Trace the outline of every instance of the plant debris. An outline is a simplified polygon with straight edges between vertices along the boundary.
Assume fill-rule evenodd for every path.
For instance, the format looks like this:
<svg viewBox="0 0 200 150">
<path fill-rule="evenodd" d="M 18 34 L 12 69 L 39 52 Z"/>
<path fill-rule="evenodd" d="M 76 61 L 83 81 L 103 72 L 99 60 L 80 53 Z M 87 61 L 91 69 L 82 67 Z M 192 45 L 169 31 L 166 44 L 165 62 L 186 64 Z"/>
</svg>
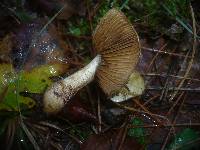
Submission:
<svg viewBox="0 0 200 150">
<path fill-rule="evenodd" d="M 23 0 L 1 0 L 0 5 L 0 123 L 0 149 L 15 150 L 33 149 L 78 150 L 120 150 L 169 150 L 180 149 L 187 150 L 200 148 L 199 130 L 200 124 L 200 50 L 200 6 L 198 0 L 167 0 L 163 1 L 157 0 L 107 0 L 103 1 L 91 0 L 37 0 L 33 1 Z M 68 93 L 62 86 L 64 102 L 61 109 L 55 113 L 44 113 L 44 103 L 45 91 L 55 84 L 63 82 L 70 78 L 72 83 L 77 82 L 84 77 L 87 66 L 95 57 L 96 67 L 91 74 L 91 82 L 85 81 L 74 93 L 70 87 Z M 79 77 L 73 78 L 76 73 L 81 70 Z M 60 96 L 59 92 L 54 91 L 54 95 Z M 74 96 L 66 97 L 71 91 Z M 94 64 L 89 66 L 94 69 Z M 50 107 L 48 111 L 54 111 Z"/>
</svg>

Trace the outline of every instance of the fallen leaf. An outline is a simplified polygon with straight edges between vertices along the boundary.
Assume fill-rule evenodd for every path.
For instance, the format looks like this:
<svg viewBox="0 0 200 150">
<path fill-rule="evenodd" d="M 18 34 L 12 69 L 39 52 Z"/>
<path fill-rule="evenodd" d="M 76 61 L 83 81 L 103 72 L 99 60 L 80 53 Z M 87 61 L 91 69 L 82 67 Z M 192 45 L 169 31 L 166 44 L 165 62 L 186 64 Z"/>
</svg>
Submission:
<svg viewBox="0 0 200 150">
<path fill-rule="evenodd" d="M 112 150 L 110 149 L 117 150 L 120 146 L 122 150 L 140 150 L 145 149 L 133 138 L 126 137 L 123 143 L 121 143 L 123 139 L 123 131 L 125 130 L 121 129 L 120 130 L 114 131 L 109 131 L 105 133 L 100 134 L 92 135 L 81 145 L 81 150 Z"/>
<path fill-rule="evenodd" d="M 9 111 L 13 110 L 17 111 L 20 105 L 20 107 L 25 106 L 24 108 L 33 108 L 35 105 L 35 101 L 30 98 L 21 96 L 19 93 L 24 91 L 28 92 L 37 93 L 43 93 L 47 86 L 51 85 L 52 82 L 49 77 L 53 76 L 57 76 L 63 73 L 63 65 L 57 64 L 47 65 L 43 65 L 35 68 L 30 71 L 22 71 L 18 74 L 15 72 L 11 64 L 0 64 L 0 94 L 3 94 L 2 99 L 0 105 L 0 110 L 9 110 Z"/>
<path fill-rule="evenodd" d="M 56 29 L 54 25 L 49 25 L 48 27 L 44 28 L 46 22 L 47 21 L 38 19 L 31 22 L 32 23 L 22 24 L 21 26 L 14 34 L 13 41 L 12 54 L 11 54 L 14 66 L 17 70 L 23 70 L 21 69 L 29 70 L 40 65 L 52 63 L 55 63 L 66 64 L 67 54 L 69 49 L 68 47 L 60 36 Z"/>
<path fill-rule="evenodd" d="M 128 115 L 127 111 L 123 110 L 125 109 L 115 108 L 116 107 L 112 108 L 108 108 L 102 109 L 101 115 L 103 122 L 104 122 L 109 125 L 112 126 L 116 127 L 117 126 L 121 126 L 124 122 L 126 118 L 127 120 L 127 113 Z"/>
<path fill-rule="evenodd" d="M 89 106 L 87 104 L 83 103 L 83 101 L 79 95 L 77 94 L 76 96 L 72 98 L 72 100 L 67 103 L 67 104 L 60 113 L 62 116 L 66 118 L 75 123 L 87 122 L 91 122 L 95 123 L 97 122 L 97 118 L 96 117 L 93 113 Z"/>
</svg>

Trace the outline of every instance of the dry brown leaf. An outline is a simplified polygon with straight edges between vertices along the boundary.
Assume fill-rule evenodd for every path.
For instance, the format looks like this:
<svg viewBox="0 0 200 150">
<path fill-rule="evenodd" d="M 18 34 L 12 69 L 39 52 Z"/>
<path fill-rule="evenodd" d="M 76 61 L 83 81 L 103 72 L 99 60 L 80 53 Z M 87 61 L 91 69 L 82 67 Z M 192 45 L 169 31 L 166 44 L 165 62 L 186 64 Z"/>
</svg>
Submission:
<svg viewBox="0 0 200 150">
<path fill-rule="evenodd" d="M 41 19 L 39 20 L 35 20 L 31 23 L 25 24 L 20 27 L 15 34 L 14 39 L 13 37 L 12 57 L 14 66 L 18 69 L 23 67 L 23 69 L 28 70 L 32 69 L 32 68 L 42 64 L 50 64 L 54 63 L 63 64 L 67 66 L 66 64 L 66 60 L 67 54 L 69 51 L 68 47 L 60 36 L 57 30 L 53 24 L 49 25 L 47 28 L 43 29 L 42 28 L 44 27 L 46 21 Z"/>
<path fill-rule="evenodd" d="M 120 150 L 141 150 L 143 149 L 142 145 L 141 145 L 133 138 L 126 137 L 124 141 L 123 137 L 123 133 L 124 135 L 123 128 L 122 129 L 115 131 L 108 131 L 110 132 L 100 134 L 92 135 L 81 145 L 81 150 L 116 150 L 120 148 L 122 149 Z"/>
</svg>

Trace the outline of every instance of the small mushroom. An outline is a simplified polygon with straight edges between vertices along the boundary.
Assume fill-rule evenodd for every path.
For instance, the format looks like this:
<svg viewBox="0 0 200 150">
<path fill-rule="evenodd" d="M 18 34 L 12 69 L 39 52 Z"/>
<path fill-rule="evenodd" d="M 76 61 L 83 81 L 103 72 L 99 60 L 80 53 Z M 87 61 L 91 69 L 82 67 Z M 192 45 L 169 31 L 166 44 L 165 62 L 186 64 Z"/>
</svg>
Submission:
<svg viewBox="0 0 200 150">
<path fill-rule="evenodd" d="M 83 87 L 93 80 L 96 74 L 97 81 L 104 92 L 109 97 L 120 90 L 127 82 L 135 67 L 139 59 L 140 53 L 140 47 L 139 38 L 134 28 L 123 13 L 116 9 L 110 9 L 107 13 L 101 20 L 95 31 L 93 35 L 93 43 L 95 48 L 98 53 L 96 57 L 86 66 L 80 70 L 64 79 L 60 81 L 56 82 L 45 91 L 43 100 L 44 106 L 44 111 L 48 113 L 56 113 L 60 111 L 70 99 L 73 96 Z"/>
</svg>

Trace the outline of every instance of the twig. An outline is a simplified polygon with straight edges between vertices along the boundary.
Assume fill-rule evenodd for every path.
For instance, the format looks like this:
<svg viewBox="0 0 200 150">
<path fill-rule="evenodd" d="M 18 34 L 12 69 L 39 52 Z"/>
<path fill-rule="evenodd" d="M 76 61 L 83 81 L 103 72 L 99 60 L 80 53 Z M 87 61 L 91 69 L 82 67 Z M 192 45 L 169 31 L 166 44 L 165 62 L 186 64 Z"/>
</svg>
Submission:
<svg viewBox="0 0 200 150">
<path fill-rule="evenodd" d="M 172 123 L 172 126 L 171 126 L 167 136 L 161 148 L 161 150 L 164 150 L 166 146 L 168 140 L 169 140 L 171 132 L 173 132 L 175 137 L 175 131 L 174 125 L 176 124 L 176 121 L 178 117 L 180 110 L 181 110 L 185 100 L 185 99 L 184 97 L 179 108 L 178 109 L 176 116 L 175 115 L 174 119 Z"/>
<path fill-rule="evenodd" d="M 133 100 L 136 104 L 146 112 L 148 112 L 150 115 L 151 113 L 144 105 L 140 104 L 140 103 L 137 99 L 135 100 Z M 161 121 L 154 116 L 150 116 L 159 124 L 162 124 Z"/>
<path fill-rule="evenodd" d="M 41 34 L 53 20 L 61 13 L 66 6 L 67 5 L 63 5 L 63 6 L 51 19 L 45 24 L 41 30 L 40 29 L 39 35 L 41 35 Z"/>
<path fill-rule="evenodd" d="M 98 91 L 98 99 L 97 97 L 98 106 L 97 110 L 99 111 L 97 111 L 98 115 L 98 132 L 101 133 L 101 126 L 102 122 L 101 117 L 101 109 L 100 96 Z"/>
<path fill-rule="evenodd" d="M 168 74 L 170 75 L 165 74 L 153 73 L 146 73 L 148 74 L 143 74 L 141 75 L 148 76 L 157 76 L 164 77 L 164 78 L 168 76 L 171 77 L 181 79 L 185 78 L 181 76 L 172 75 Z M 195 77 L 195 79 L 188 77 L 184 79 L 195 81 L 200 81 L 200 79 L 196 79 Z"/>
<path fill-rule="evenodd" d="M 83 35 L 78 36 L 68 33 L 62 33 L 63 36 L 66 36 L 72 38 L 76 38 L 77 39 L 91 41 L 92 39 L 92 37 L 91 36 L 87 36 Z"/>
<path fill-rule="evenodd" d="M 169 119 L 164 116 L 156 114 L 149 112 L 144 111 L 136 109 L 132 107 L 127 107 L 129 106 L 122 105 L 118 103 L 112 102 L 115 104 L 121 108 L 122 108 L 131 112 L 135 112 L 147 114 L 151 116 L 153 116 L 161 118 L 165 120 L 167 120 L 168 124 L 170 121 L 168 120 Z"/>
<path fill-rule="evenodd" d="M 91 33 L 93 30 L 93 28 L 91 15 L 89 5 L 89 0 L 87 0 L 86 4 L 87 2 L 86 6 L 87 5 L 88 18 L 90 26 Z"/>
<path fill-rule="evenodd" d="M 96 114 L 95 104 L 93 98 L 91 91 L 89 86 L 86 86 L 86 88 L 89 100 L 92 107 L 92 110 L 93 114 Z"/>
<path fill-rule="evenodd" d="M 164 85 L 163 90 L 161 92 L 161 96 L 160 94 L 159 100 L 162 101 L 164 99 L 165 100 L 167 96 L 169 90 L 169 86 L 170 78 L 168 75 L 165 79 L 166 79 Z M 172 70 L 173 66 L 173 61 L 171 66 L 170 64 L 168 68 L 167 74 L 170 74 Z"/>
<path fill-rule="evenodd" d="M 42 121 L 38 123 L 41 124 L 39 125 L 50 127 L 48 128 L 52 128 L 62 132 L 63 133 L 67 134 L 69 136 L 75 141 L 79 144 L 82 144 L 83 142 L 79 140 L 79 139 L 72 135 L 66 132 L 64 132 L 66 131 L 62 129 L 56 125 L 46 122 Z M 75 127 L 73 125 L 70 126 Z"/>
<path fill-rule="evenodd" d="M 157 52 L 163 54 L 175 56 L 180 57 L 184 57 L 193 58 L 190 56 L 188 56 L 176 53 L 163 51 L 164 50 L 159 50 L 152 48 L 142 47 L 143 50 L 146 50 L 157 53 Z"/>
<path fill-rule="evenodd" d="M 119 148 L 116 150 L 123 150 L 122 147 L 125 141 L 127 133 L 128 125 L 126 125 L 122 128 L 125 128 L 121 131 L 123 131 L 123 133 L 120 144 L 119 143 Z"/>
<path fill-rule="evenodd" d="M 153 63 L 159 54 L 159 51 L 164 49 L 167 45 L 167 43 L 163 45 L 152 59 L 147 69 L 146 68 L 146 72 L 150 72 L 149 71 Z"/>
<path fill-rule="evenodd" d="M 194 39 L 193 44 L 192 57 L 188 65 L 186 72 L 185 72 L 183 80 L 182 80 L 178 86 L 178 89 L 180 89 L 183 85 L 185 81 L 189 74 L 192 67 L 194 56 L 195 58 L 196 46 L 197 42 L 196 37 L 197 37 L 196 30 L 196 25 L 195 25 L 196 23 L 193 9 L 191 5 L 192 4 L 189 4 L 192 18 L 193 28 L 193 34 L 194 32 L 193 37 Z M 169 100 L 170 101 L 172 101 L 177 94 L 179 90 L 176 90 L 172 95 Z"/>
<path fill-rule="evenodd" d="M 21 122 L 21 126 L 23 130 L 26 134 L 29 140 L 32 144 L 33 145 L 35 150 L 40 150 L 40 148 L 35 139 L 31 133 L 23 122 Z"/>
<path fill-rule="evenodd" d="M 163 125 L 165 126 L 161 125 L 129 125 L 128 128 L 158 128 L 169 127 L 173 127 L 171 126 L 176 127 L 187 127 L 196 126 L 200 126 L 200 123 L 180 123 L 182 124 L 178 123 L 180 124 L 176 124 L 172 125 L 174 124 Z"/>
<path fill-rule="evenodd" d="M 17 18 L 17 14 L 15 12 L 12 8 L 9 8 L 2 3 L 0 1 L 0 6 L 8 10 L 12 13 L 11 15 L 18 24 L 22 24 L 21 23 L 20 19 Z"/>
<path fill-rule="evenodd" d="M 90 17 L 91 15 L 91 19 L 95 16 L 97 12 L 103 3 L 103 0 L 101 0 L 98 2 L 97 3 L 94 7 L 94 8 L 91 12 Z"/>
<path fill-rule="evenodd" d="M 90 31 L 92 34 L 93 28 L 92 19 L 89 6 L 89 0 L 86 1 L 87 5 L 86 3 L 87 7 L 88 17 L 90 27 Z M 94 48 L 92 46 L 92 49 L 90 49 L 90 56 L 94 56 L 95 52 L 96 53 Z"/>
<path fill-rule="evenodd" d="M 126 7 L 127 3 L 128 5 L 129 0 L 125 0 L 121 6 L 120 9 L 121 10 Z"/>
<path fill-rule="evenodd" d="M 154 100 L 160 96 L 158 93 L 157 95 L 155 95 L 148 100 L 142 105 L 145 106 L 149 103 Z"/>
<path fill-rule="evenodd" d="M 173 104 L 173 105 L 169 110 L 167 113 L 167 116 L 169 116 L 169 115 L 172 111 L 174 108 L 178 103 L 181 99 L 185 92 L 182 92 L 179 97 Z"/>
<path fill-rule="evenodd" d="M 174 150 L 180 150 L 186 146 L 187 148 L 187 146 L 190 147 L 187 145 L 196 145 L 194 144 L 200 141 L 200 138 L 196 138 L 198 139 L 194 139 L 185 143 L 182 145 L 183 144 L 177 145 L 176 146 Z"/>
<path fill-rule="evenodd" d="M 196 92 L 200 92 L 200 87 L 196 88 L 185 88 L 173 87 L 169 87 L 168 90 L 171 91 L 185 91 Z M 152 87 L 146 87 L 146 90 L 163 90 L 164 87 L 156 87 L 150 86 Z"/>
</svg>

